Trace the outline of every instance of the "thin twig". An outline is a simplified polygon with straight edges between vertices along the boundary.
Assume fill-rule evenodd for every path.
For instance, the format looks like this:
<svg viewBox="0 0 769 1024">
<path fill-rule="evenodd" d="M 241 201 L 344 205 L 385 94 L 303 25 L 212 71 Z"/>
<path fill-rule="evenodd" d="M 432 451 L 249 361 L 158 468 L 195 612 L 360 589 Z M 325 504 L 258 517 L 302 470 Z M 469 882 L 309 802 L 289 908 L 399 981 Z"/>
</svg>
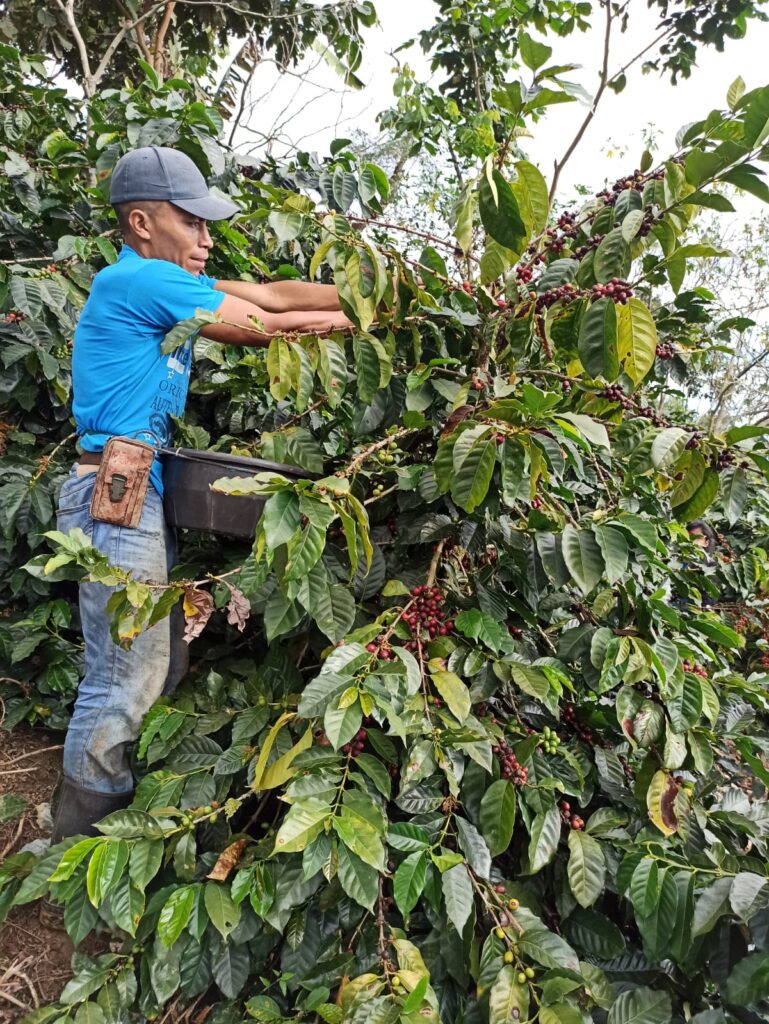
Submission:
<svg viewBox="0 0 769 1024">
<path fill-rule="evenodd" d="M 62 744 L 57 745 L 42 747 L 32 751 L 27 752 L 16 757 L 9 761 L 0 762 L 0 767 L 6 767 L 15 764 L 24 759 L 37 756 L 42 753 L 64 749 Z"/>
<path fill-rule="evenodd" d="M 20 837 L 21 836 L 26 819 L 24 815 L 20 819 L 16 830 L 13 836 L 6 844 L 0 853 L 0 860 L 1 862 L 13 848 Z"/>
<path fill-rule="evenodd" d="M 555 195 L 560 175 L 563 169 L 582 139 L 588 127 L 596 114 L 597 106 L 606 88 L 609 78 L 609 61 L 611 34 L 613 19 L 611 0 L 602 0 L 606 15 L 606 24 L 604 36 L 604 43 L 602 67 L 599 73 L 599 86 L 588 113 L 562 158 L 554 162 L 554 173 L 549 194 L 551 202 Z"/>
<path fill-rule="evenodd" d="M 25 1011 L 29 1011 L 29 1005 L 24 1003 L 17 999 L 9 993 L 0 989 L 0 1000 L 5 1000 Z"/>
<path fill-rule="evenodd" d="M 438 566 L 442 555 L 445 544 L 445 537 L 436 545 L 430 565 L 427 577 L 427 586 L 432 587 L 435 583 L 437 575 Z"/>
</svg>

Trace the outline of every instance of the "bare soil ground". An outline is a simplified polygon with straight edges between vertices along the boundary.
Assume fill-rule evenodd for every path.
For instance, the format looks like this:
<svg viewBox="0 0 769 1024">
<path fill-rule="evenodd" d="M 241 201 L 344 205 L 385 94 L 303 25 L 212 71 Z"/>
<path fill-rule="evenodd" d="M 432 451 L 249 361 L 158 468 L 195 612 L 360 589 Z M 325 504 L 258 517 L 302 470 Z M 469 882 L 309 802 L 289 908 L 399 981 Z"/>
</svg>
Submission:
<svg viewBox="0 0 769 1024">
<path fill-rule="evenodd" d="M 32 904 L 14 909 L 0 928 L 0 1024 L 14 1024 L 30 1011 L 56 999 L 72 973 L 70 967 L 73 948 L 65 932 L 43 927 L 38 918 L 38 904 Z M 20 727 L 11 733 L 0 730 L 0 796 L 12 793 L 24 799 L 27 806 L 20 819 L 0 824 L 0 859 L 18 851 L 26 842 L 50 836 L 50 800 L 61 766 L 62 735 Z M 89 939 L 83 946 L 90 953 Z"/>
</svg>

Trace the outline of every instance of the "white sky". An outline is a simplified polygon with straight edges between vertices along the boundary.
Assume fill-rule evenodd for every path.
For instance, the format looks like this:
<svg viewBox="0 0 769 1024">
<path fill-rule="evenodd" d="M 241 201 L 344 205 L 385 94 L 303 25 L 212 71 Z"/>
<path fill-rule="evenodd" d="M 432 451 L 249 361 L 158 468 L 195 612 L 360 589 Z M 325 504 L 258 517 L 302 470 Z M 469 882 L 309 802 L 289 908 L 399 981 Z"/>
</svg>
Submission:
<svg viewBox="0 0 769 1024">
<path fill-rule="evenodd" d="M 585 138 L 562 175 L 559 193 L 566 199 L 576 183 L 597 187 L 636 165 L 644 147 L 642 131 L 652 129 L 662 158 L 674 149 L 674 135 L 681 126 L 725 105 L 726 88 L 741 74 L 749 89 L 769 83 L 769 24 L 751 22 L 745 40 L 728 40 L 724 54 L 701 47 L 692 77 L 672 87 L 668 77 L 641 74 L 641 61 L 628 71 L 628 86 L 619 96 L 607 89 Z M 376 135 L 376 113 L 391 105 L 394 59 L 390 52 L 432 22 L 437 9 L 431 0 L 380 0 L 377 4 L 380 26 L 366 33 L 363 67 L 358 73 L 367 85 L 360 93 L 345 89 L 339 78 L 316 57 L 304 65 L 312 68 L 308 78 L 331 92 L 300 84 L 297 78 L 283 78 L 271 94 L 262 96 L 248 122 L 255 129 L 271 129 L 276 122 L 284 122 L 283 136 L 303 149 L 316 150 L 323 156 L 334 136 L 344 137 L 355 127 Z M 535 128 L 535 138 L 522 140 L 523 147 L 549 180 L 555 158 L 563 153 L 587 111 L 579 102 L 553 107 Z M 593 93 L 597 85 L 603 43 L 602 24 L 596 19 L 596 29 L 561 40 L 547 38 L 554 48 L 553 61 L 578 63 L 583 67 L 568 76 Z M 614 36 L 610 66 L 615 72 L 656 36 L 656 19 L 647 9 L 646 0 L 632 0 L 629 32 Z M 420 78 L 429 78 L 429 70 L 418 45 L 396 56 L 416 69 Z M 275 79 L 274 67 L 263 66 L 255 82 L 253 97 L 267 93 Z M 240 130 L 233 140 L 240 150 L 260 145 L 260 136 Z M 273 150 L 277 156 L 286 150 L 278 144 Z"/>
</svg>

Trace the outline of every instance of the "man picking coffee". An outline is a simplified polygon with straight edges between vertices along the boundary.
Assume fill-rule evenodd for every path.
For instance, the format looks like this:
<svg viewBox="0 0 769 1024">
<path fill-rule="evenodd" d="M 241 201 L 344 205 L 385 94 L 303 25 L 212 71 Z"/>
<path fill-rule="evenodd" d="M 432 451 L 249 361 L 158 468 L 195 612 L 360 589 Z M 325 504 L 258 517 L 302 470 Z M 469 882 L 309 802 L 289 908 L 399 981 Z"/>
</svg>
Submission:
<svg viewBox="0 0 769 1024">
<path fill-rule="evenodd" d="M 169 329 L 202 309 L 220 314 L 224 322 L 206 325 L 200 333 L 218 342 L 240 345 L 267 345 L 274 334 L 291 331 L 320 332 L 352 326 L 341 311 L 335 286 L 290 281 L 270 284 L 215 280 L 204 273 L 212 242 L 207 222 L 231 218 L 239 209 L 229 201 L 210 195 L 203 177 L 189 157 L 170 148 L 145 147 L 122 156 L 113 172 L 110 196 L 125 240 L 117 262 L 98 273 L 75 331 L 73 357 L 73 412 L 84 452 L 60 491 L 57 526 L 63 532 L 79 526 L 111 563 L 132 571 L 134 579 L 166 582 L 175 560 L 175 536 L 164 520 L 162 467 L 158 457 L 136 445 L 148 462 L 149 484 L 135 527 L 104 521 L 91 515 L 91 502 L 105 446 L 110 439 L 125 438 L 162 448 L 171 438 L 171 416 L 180 416 L 185 408 L 192 356 L 191 337 L 171 354 L 161 354 L 161 344 Z M 179 630 L 166 618 L 138 636 L 127 651 L 112 642 L 106 605 L 114 590 L 97 582 L 80 586 L 80 608 L 85 650 L 85 670 L 64 744 L 64 774 L 54 812 L 53 843 L 73 834 L 94 834 L 93 823 L 130 802 L 134 783 L 128 757 L 146 711 L 163 692 L 171 692 L 186 671 L 187 653 Z M 262 325 L 256 334 L 252 317 Z"/>
</svg>

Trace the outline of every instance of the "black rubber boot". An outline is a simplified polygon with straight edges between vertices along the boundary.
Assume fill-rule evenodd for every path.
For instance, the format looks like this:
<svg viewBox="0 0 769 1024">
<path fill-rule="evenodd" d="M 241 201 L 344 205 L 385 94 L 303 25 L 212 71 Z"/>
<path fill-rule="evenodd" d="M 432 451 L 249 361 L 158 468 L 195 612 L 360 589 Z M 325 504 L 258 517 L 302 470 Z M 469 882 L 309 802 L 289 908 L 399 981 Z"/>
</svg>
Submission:
<svg viewBox="0 0 769 1024">
<path fill-rule="evenodd" d="M 85 789 L 64 776 L 58 791 L 53 818 L 52 845 L 60 842 L 67 837 L 75 835 L 94 836 L 99 834 L 94 824 L 111 813 L 124 808 L 130 803 L 134 792 L 111 794 Z"/>
</svg>

